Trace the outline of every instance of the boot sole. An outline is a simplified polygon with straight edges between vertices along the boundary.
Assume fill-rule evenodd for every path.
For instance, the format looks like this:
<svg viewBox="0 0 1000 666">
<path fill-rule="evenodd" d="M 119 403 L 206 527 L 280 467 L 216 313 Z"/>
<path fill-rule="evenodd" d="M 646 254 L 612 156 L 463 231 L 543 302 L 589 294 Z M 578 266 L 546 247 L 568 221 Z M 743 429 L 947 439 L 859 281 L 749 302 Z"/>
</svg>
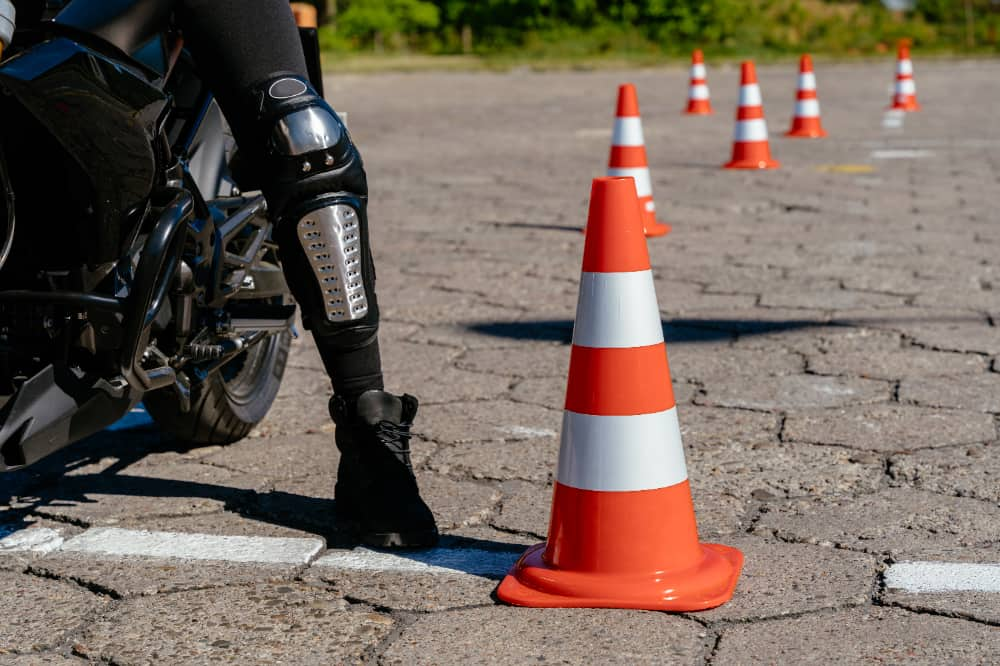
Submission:
<svg viewBox="0 0 1000 666">
<path fill-rule="evenodd" d="M 337 522 L 341 528 L 353 533 L 358 539 L 362 545 L 378 548 L 427 548 L 436 546 L 439 541 L 439 534 L 437 530 L 427 530 L 411 532 L 364 532 L 360 522 L 357 518 L 349 514 L 345 515 L 337 510 L 336 515 Z"/>
<path fill-rule="evenodd" d="M 437 545 L 439 541 L 439 535 L 436 531 L 430 532 L 396 532 L 374 533 L 362 533 L 359 538 L 364 545 L 379 548 L 429 548 Z"/>
</svg>

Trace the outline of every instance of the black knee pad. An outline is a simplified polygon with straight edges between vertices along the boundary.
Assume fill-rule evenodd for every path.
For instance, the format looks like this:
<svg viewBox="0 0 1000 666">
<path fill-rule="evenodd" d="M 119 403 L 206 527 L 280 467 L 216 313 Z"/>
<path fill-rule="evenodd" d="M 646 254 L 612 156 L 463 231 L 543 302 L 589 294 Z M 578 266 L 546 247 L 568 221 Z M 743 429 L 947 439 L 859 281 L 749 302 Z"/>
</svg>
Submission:
<svg viewBox="0 0 1000 666">
<path fill-rule="evenodd" d="M 369 241 L 367 217 L 367 184 L 362 160 L 341 120 L 304 78 L 285 76 L 255 86 L 253 95 L 258 111 L 259 136 L 266 137 L 262 161 L 263 189 L 276 225 L 276 236 L 289 285 L 301 306 L 305 323 L 317 337 L 339 344 L 361 345 L 377 332 L 378 312 L 374 289 L 375 276 Z"/>
<path fill-rule="evenodd" d="M 334 193 L 343 193 L 363 200 L 367 199 L 367 182 L 361 158 L 339 116 L 315 91 L 307 80 L 293 76 L 282 76 L 254 87 L 250 99 L 256 108 L 258 135 L 264 146 L 254 147 L 252 154 L 259 155 L 262 186 L 272 210 L 281 219 L 289 210 L 313 197 Z"/>
</svg>

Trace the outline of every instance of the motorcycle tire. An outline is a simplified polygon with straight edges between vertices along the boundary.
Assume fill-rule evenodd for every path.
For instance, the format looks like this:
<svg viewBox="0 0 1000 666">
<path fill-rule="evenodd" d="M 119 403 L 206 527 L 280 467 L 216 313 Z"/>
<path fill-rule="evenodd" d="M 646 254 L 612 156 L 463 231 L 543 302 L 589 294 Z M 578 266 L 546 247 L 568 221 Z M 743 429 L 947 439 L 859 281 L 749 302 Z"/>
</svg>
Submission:
<svg viewBox="0 0 1000 666">
<path fill-rule="evenodd" d="M 162 389 L 148 394 L 143 398 L 147 410 L 160 429 L 182 442 L 198 445 L 223 445 L 235 442 L 246 436 L 266 415 L 276 398 L 286 366 L 291 339 L 289 331 L 267 338 L 238 356 L 191 389 L 191 409 L 182 413 L 177 393 L 170 389 Z"/>
</svg>

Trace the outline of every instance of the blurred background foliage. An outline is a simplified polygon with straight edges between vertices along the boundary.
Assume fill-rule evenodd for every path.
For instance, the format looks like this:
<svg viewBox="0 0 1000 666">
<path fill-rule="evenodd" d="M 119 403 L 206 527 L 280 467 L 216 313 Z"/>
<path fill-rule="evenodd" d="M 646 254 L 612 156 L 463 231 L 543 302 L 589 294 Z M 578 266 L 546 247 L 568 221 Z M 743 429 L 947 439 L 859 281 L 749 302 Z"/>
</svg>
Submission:
<svg viewBox="0 0 1000 666">
<path fill-rule="evenodd" d="M 505 55 L 536 59 L 636 55 L 653 57 L 686 56 L 694 46 L 704 47 L 716 56 L 763 56 L 803 51 L 847 55 L 861 55 L 891 51 L 898 39 L 909 38 L 921 51 L 954 52 L 1000 52 L 1000 0 L 747 0 L 311 0 L 319 7 L 323 20 L 321 39 L 325 51 L 351 52 Z"/>
</svg>

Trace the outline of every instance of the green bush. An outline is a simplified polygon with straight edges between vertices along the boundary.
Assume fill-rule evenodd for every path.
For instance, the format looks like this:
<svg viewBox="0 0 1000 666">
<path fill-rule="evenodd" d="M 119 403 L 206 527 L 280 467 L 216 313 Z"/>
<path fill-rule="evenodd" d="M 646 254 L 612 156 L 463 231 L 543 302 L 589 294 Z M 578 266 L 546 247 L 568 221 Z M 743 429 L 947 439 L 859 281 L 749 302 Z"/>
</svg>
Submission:
<svg viewBox="0 0 1000 666">
<path fill-rule="evenodd" d="M 682 55 L 699 46 L 718 54 L 816 52 L 855 54 L 882 52 L 892 48 L 898 39 L 909 38 L 922 50 L 998 50 L 1000 6 L 991 0 L 971 0 L 972 22 L 966 12 L 966 0 L 918 0 L 915 11 L 904 14 L 890 12 L 877 0 L 339 0 L 340 13 L 327 16 L 331 23 L 322 30 L 322 45 L 329 50 L 419 50 L 437 54 L 470 51 L 483 55 L 507 54 L 532 58 L 597 56 L 616 53 Z"/>
<path fill-rule="evenodd" d="M 365 0 L 351 3 L 337 18 L 337 34 L 357 45 L 371 43 L 377 48 L 399 48 L 406 45 L 410 37 L 438 28 L 440 24 L 440 9 L 435 3 L 422 0 Z"/>
</svg>

